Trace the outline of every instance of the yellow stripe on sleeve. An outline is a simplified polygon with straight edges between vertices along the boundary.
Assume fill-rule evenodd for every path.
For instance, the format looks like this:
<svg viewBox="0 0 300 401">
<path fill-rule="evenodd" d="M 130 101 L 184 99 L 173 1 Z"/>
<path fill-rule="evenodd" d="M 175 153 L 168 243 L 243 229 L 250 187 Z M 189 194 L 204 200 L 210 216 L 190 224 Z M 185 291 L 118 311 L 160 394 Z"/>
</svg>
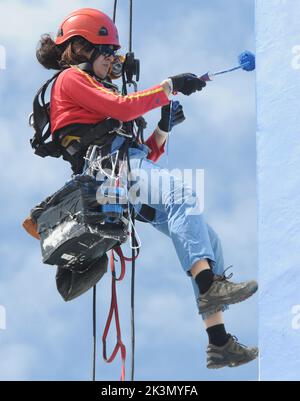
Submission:
<svg viewBox="0 0 300 401">
<path fill-rule="evenodd" d="M 71 66 L 77 70 L 86 77 L 91 84 L 97 89 L 103 92 L 116 97 L 117 98 L 121 97 L 124 98 L 135 99 L 144 97 L 159 93 L 164 91 L 163 87 L 161 87 L 147 91 L 137 94 L 132 94 L 124 96 L 119 95 L 109 90 L 108 90 L 102 86 L 98 85 L 95 81 L 90 75 L 83 71 L 78 67 L 77 66 Z"/>
</svg>

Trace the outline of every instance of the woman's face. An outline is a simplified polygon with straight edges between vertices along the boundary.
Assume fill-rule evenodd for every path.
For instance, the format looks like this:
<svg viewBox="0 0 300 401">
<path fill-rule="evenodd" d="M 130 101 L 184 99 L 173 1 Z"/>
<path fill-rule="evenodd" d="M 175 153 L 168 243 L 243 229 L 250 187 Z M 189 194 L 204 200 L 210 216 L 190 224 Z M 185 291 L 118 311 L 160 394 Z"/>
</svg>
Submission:
<svg viewBox="0 0 300 401">
<path fill-rule="evenodd" d="M 109 56 L 101 55 L 94 61 L 93 66 L 93 68 L 95 75 L 101 79 L 105 79 L 108 74 L 111 66 L 115 58 L 114 56 Z"/>
</svg>

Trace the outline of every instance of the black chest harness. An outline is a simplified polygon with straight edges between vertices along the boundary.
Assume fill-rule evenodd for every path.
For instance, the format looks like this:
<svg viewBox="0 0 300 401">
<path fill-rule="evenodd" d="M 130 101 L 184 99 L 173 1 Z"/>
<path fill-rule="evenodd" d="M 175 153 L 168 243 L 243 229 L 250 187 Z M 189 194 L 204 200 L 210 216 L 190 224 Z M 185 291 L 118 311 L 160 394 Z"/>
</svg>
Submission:
<svg viewBox="0 0 300 401">
<path fill-rule="evenodd" d="M 29 121 L 35 132 L 33 137 L 30 142 L 35 154 L 43 158 L 48 156 L 57 158 L 61 157 L 71 163 L 74 174 L 81 174 L 84 162 L 83 159 L 90 145 L 96 145 L 100 146 L 102 150 L 102 154 L 109 154 L 111 149 L 111 145 L 118 134 L 125 137 L 123 149 L 129 146 L 135 146 L 139 136 L 143 140 L 143 130 L 146 125 L 144 119 L 140 118 L 133 122 L 123 124 L 119 121 L 114 119 L 108 119 L 102 122 L 95 124 L 72 124 L 62 128 L 54 132 L 50 140 L 51 133 L 50 112 L 50 102 L 46 102 L 45 98 L 47 90 L 55 81 L 63 70 L 57 73 L 40 88 L 35 97 L 33 103 L 33 112 L 30 116 Z M 77 66 L 82 70 L 94 77 L 90 63 L 84 63 Z M 108 81 L 100 81 L 107 89 L 118 90 L 117 86 Z M 131 128 L 135 123 L 138 128 L 137 137 L 135 137 Z"/>
</svg>

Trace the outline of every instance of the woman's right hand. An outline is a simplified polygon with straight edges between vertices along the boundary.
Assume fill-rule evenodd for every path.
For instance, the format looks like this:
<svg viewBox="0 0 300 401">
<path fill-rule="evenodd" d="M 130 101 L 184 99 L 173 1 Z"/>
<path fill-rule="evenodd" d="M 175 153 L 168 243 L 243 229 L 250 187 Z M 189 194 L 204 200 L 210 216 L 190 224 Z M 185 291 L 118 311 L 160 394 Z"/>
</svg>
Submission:
<svg viewBox="0 0 300 401">
<path fill-rule="evenodd" d="M 172 82 L 173 88 L 172 92 L 179 92 L 187 96 L 188 96 L 197 91 L 201 91 L 206 85 L 206 83 L 194 74 L 190 73 L 185 73 L 183 74 L 177 75 L 169 78 Z"/>
</svg>

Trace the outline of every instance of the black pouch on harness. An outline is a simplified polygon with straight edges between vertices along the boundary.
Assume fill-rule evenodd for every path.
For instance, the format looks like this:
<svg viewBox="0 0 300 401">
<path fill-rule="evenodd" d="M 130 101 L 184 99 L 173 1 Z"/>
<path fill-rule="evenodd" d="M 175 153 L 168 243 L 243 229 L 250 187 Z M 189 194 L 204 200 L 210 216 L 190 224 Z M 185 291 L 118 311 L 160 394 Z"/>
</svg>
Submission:
<svg viewBox="0 0 300 401">
<path fill-rule="evenodd" d="M 58 265 L 57 280 L 57 288 L 65 300 L 71 300 L 85 292 L 100 280 L 107 268 L 106 252 L 127 240 L 128 221 L 120 208 L 118 214 L 109 218 L 103 207 L 97 201 L 97 191 L 100 184 L 91 176 L 77 176 L 52 196 L 48 198 L 32 211 L 32 217 L 37 223 L 37 229 L 40 236 L 40 241 L 43 263 L 53 265 Z"/>
<path fill-rule="evenodd" d="M 80 270 L 72 269 L 66 266 L 58 266 L 56 276 L 56 285 L 58 291 L 65 301 L 70 301 L 78 297 L 96 285 L 98 282 L 107 271 L 108 259 L 106 253 L 100 258 L 96 259 L 85 266 L 82 266 Z"/>
</svg>

